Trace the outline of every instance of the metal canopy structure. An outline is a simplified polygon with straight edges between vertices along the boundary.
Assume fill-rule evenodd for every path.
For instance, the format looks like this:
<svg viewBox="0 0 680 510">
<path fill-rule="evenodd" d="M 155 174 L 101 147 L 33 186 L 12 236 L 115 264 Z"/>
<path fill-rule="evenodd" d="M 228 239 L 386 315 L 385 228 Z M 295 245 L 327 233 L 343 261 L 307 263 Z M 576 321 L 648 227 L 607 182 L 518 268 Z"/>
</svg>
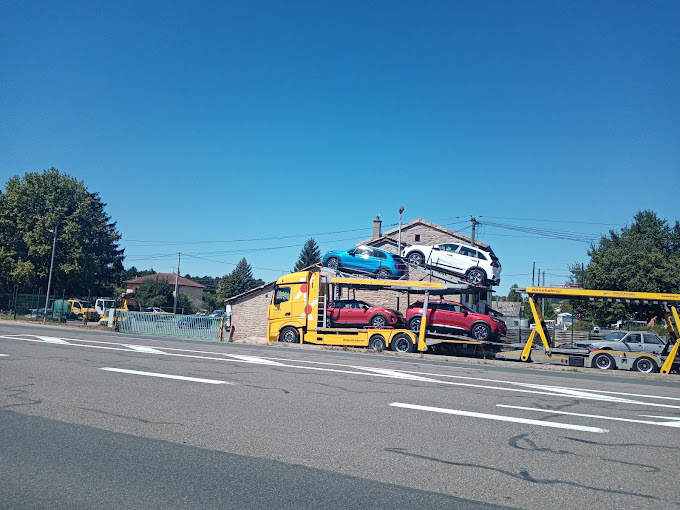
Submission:
<svg viewBox="0 0 680 510">
<path fill-rule="evenodd" d="M 661 373 L 668 373 L 677 355 L 680 344 L 680 320 L 677 309 L 680 305 L 680 294 L 664 293 L 636 292 L 586 289 L 569 287 L 528 287 L 517 291 L 528 294 L 528 298 L 536 326 L 532 331 L 525 345 L 520 360 L 529 362 L 534 338 L 538 335 L 541 339 L 547 356 L 551 356 L 552 345 L 541 310 L 536 304 L 535 297 L 550 298 L 575 299 L 615 303 L 650 304 L 658 304 L 664 306 L 665 312 L 665 317 L 670 335 L 668 345 L 674 344 L 670 350 L 660 370 Z"/>
</svg>

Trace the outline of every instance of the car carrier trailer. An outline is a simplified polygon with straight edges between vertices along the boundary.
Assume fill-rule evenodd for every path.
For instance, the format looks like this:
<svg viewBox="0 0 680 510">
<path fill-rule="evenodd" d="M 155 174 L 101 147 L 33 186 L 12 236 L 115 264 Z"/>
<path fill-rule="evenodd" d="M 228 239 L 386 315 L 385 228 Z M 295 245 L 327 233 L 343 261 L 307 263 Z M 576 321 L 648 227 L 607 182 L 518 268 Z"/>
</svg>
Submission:
<svg viewBox="0 0 680 510">
<path fill-rule="evenodd" d="M 268 310 L 267 342 L 306 343 L 339 346 L 368 347 L 377 350 L 390 349 L 401 352 L 427 351 L 432 345 L 446 343 L 470 346 L 481 346 L 487 342 L 460 337 L 437 335 L 430 336 L 427 326 L 427 312 L 430 295 L 467 295 L 488 292 L 488 288 L 467 283 L 448 283 L 396 280 L 385 280 L 340 276 L 325 269 L 321 271 L 302 271 L 283 276 L 277 280 Z M 333 297 L 339 295 L 341 289 L 356 289 L 378 291 L 394 291 L 402 293 L 423 295 L 423 312 L 420 331 L 415 333 L 405 328 L 348 328 L 332 327 L 328 322 L 326 310 Z"/>
<path fill-rule="evenodd" d="M 680 294 L 595 290 L 575 288 L 535 287 L 517 290 L 529 295 L 528 300 L 534 319 L 535 326 L 523 348 L 496 353 L 496 359 L 521 361 L 604 369 L 621 369 L 642 372 L 659 372 L 665 374 L 674 371 L 680 371 L 680 360 L 677 356 L 680 343 L 680 320 L 677 309 L 680 304 Z M 576 299 L 617 303 L 648 303 L 663 306 L 669 335 L 665 348 L 660 355 L 648 353 L 606 350 L 592 350 L 575 348 L 555 347 L 547 329 L 541 310 L 536 303 L 538 297 L 551 298 Z M 542 346 L 533 346 L 536 339 L 541 339 Z"/>
</svg>

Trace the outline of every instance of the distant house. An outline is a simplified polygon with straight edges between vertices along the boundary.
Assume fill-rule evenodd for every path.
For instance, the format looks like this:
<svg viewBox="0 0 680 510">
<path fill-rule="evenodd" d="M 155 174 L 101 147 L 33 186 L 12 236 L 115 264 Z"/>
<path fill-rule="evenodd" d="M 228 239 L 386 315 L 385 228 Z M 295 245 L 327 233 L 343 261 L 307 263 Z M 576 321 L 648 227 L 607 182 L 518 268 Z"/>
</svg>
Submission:
<svg viewBox="0 0 680 510">
<path fill-rule="evenodd" d="M 463 234 L 419 218 L 401 225 L 401 248 L 415 244 L 430 245 L 444 243 L 459 242 L 473 246 L 472 239 Z M 373 236 L 369 239 L 356 243 L 356 246 L 365 245 L 370 246 L 394 253 L 398 253 L 399 235 L 399 226 L 383 233 L 381 229 L 382 221 L 379 216 L 373 222 Z M 490 251 L 489 245 L 479 241 L 475 241 L 474 245 L 478 246 L 486 251 Z"/>
<path fill-rule="evenodd" d="M 163 280 L 168 282 L 173 288 L 173 296 L 176 282 L 178 287 L 178 291 L 188 296 L 196 309 L 202 307 L 203 297 L 203 293 L 205 286 L 182 276 L 177 280 L 177 275 L 174 273 L 157 273 L 151 275 L 143 276 L 131 279 L 124 282 L 126 286 L 126 293 L 134 293 L 141 283 L 149 279 L 156 280 Z"/>
</svg>

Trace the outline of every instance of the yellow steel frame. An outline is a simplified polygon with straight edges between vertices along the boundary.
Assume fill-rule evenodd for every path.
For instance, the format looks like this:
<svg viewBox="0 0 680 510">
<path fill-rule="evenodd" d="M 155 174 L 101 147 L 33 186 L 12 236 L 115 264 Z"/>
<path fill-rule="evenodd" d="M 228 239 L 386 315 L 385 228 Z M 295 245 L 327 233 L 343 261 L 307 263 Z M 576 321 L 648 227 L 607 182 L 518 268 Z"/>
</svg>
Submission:
<svg viewBox="0 0 680 510">
<path fill-rule="evenodd" d="M 610 301 L 623 301 L 664 303 L 671 304 L 670 311 L 666 313 L 666 319 L 669 330 L 673 332 L 675 337 L 675 342 L 661 368 L 659 373 L 668 374 L 680 350 L 680 318 L 676 307 L 680 304 L 680 294 L 599 290 L 574 288 L 528 287 L 522 291 L 529 294 L 529 302 L 536 326 L 532 331 L 523 349 L 520 360 L 529 362 L 531 358 L 531 350 L 534 338 L 538 335 L 542 340 L 545 350 L 545 356 L 552 357 L 551 346 L 543 326 L 544 322 L 543 315 L 534 300 L 534 296 L 549 297 L 555 297 Z"/>
<path fill-rule="evenodd" d="M 672 330 L 676 337 L 675 343 L 668 355 L 666 360 L 660 369 L 660 373 L 664 374 L 668 374 L 677 355 L 680 344 L 680 319 L 676 307 L 674 306 L 670 309 L 670 313 L 666 313 L 666 319 L 669 329 Z"/>
<path fill-rule="evenodd" d="M 521 359 L 523 361 L 529 361 L 534 338 L 538 334 L 542 341 L 545 350 L 545 354 L 549 357 L 552 356 L 550 343 L 546 332 L 543 326 L 544 324 L 544 318 L 540 309 L 536 305 L 533 298 L 530 295 L 529 302 L 535 321 L 535 327 L 532 331 L 522 352 Z"/>
</svg>

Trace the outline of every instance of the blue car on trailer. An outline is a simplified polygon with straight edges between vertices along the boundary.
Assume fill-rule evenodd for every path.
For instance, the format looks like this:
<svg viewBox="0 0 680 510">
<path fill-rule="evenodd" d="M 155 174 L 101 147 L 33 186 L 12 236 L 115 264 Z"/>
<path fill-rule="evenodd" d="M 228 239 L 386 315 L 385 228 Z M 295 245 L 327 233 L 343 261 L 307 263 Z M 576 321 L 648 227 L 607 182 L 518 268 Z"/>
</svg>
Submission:
<svg viewBox="0 0 680 510">
<path fill-rule="evenodd" d="M 400 257 L 389 252 L 368 246 L 360 246 L 345 251 L 337 250 L 326 253 L 322 259 L 322 265 L 331 269 L 363 274 L 374 276 L 381 279 L 394 278 L 400 278 L 406 274 L 407 267 L 403 262 Z"/>
</svg>

